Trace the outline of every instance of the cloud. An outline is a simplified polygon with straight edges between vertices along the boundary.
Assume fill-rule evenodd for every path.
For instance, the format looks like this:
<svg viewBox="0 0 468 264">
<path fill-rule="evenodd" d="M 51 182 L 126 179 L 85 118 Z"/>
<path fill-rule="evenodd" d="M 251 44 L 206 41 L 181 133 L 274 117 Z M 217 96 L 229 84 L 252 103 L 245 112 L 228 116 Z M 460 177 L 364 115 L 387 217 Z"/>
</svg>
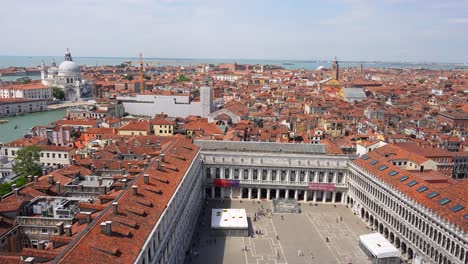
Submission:
<svg viewBox="0 0 468 264">
<path fill-rule="evenodd" d="M 450 18 L 448 21 L 449 23 L 454 24 L 468 24 L 468 18 Z"/>
</svg>

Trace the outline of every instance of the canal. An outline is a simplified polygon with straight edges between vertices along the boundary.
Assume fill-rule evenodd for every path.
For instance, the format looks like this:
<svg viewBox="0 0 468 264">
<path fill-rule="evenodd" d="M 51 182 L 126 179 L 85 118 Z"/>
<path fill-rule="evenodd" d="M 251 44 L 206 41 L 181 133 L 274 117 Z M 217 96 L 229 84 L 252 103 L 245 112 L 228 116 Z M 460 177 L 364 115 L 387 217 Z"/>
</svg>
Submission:
<svg viewBox="0 0 468 264">
<path fill-rule="evenodd" d="M 46 125 L 59 119 L 62 119 L 66 114 L 66 108 L 59 109 L 42 112 L 31 113 L 27 113 L 23 116 L 5 117 L 0 117 L 1 120 L 8 120 L 8 123 L 0 124 L 0 143 L 7 143 L 19 137 L 23 137 L 25 133 L 29 131 L 32 127 L 40 125 Z"/>
</svg>

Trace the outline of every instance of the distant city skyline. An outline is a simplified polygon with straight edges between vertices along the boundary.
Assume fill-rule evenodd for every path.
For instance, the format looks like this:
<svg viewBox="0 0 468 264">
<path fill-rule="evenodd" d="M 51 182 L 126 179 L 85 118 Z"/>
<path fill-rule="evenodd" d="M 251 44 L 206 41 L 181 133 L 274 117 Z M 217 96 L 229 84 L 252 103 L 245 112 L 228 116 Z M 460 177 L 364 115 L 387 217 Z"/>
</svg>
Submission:
<svg viewBox="0 0 468 264">
<path fill-rule="evenodd" d="M 468 2 L 463 0 L 443 1 L 427 0 L 384 0 L 380 1 L 362 0 L 271 1 L 263 0 L 256 1 L 174 0 L 84 0 L 57 1 L 53 0 L 35 1 L 28 0 L 20 2 L 9 1 L 2 3 L 2 9 L 7 11 L 0 17 L 3 39 L 0 43 L 0 55 L 19 56 L 59 56 L 68 47 L 76 57 L 137 57 L 140 51 L 148 58 L 256 59 L 273 60 L 332 60 L 336 55 L 340 61 L 400 61 L 423 62 L 468 62 Z"/>
</svg>

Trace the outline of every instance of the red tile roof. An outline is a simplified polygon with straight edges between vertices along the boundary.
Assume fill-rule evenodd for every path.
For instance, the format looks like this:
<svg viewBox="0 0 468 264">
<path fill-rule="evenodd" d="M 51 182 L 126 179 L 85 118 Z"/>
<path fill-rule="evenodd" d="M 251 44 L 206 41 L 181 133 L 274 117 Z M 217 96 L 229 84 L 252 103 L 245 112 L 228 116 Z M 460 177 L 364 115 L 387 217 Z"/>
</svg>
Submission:
<svg viewBox="0 0 468 264">
<path fill-rule="evenodd" d="M 394 166 L 390 160 L 375 152 L 371 152 L 365 155 L 371 158 L 364 160 L 360 158 L 352 162 L 370 173 L 380 180 L 392 186 L 399 191 L 406 195 L 415 202 L 424 206 L 442 218 L 456 225 L 466 232 L 468 231 L 468 220 L 463 217 L 468 213 L 468 202 L 466 198 L 468 187 L 468 181 L 461 181 L 453 180 L 447 177 L 446 183 L 436 183 L 429 181 L 427 177 L 432 177 L 426 174 L 426 177 L 422 177 L 416 173 L 412 173 Z M 465 206 L 461 211 L 454 212 L 449 209 L 458 204 Z M 448 198 L 452 201 L 445 205 L 441 205 L 438 203 L 441 198 Z M 440 193 L 438 196 L 431 199 L 426 196 L 433 191 Z M 417 189 L 422 186 L 427 186 L 429 189 L 423 192 L 418 192 Z M 413 180 L 419 182 L 413 187 L 406 185 Z M 388 175 L 391 170 L 399 173 L 393 176 Z M 408 176 L 408 179 L 402 182 L 399 180 L 403 176 Z M 378 169 L 383 165 L 388 166 L 383 171 Z M 374 165 L 369 163 L 374 160 L 379 161 Z"/>
<path fill-rule="evenodd" d="M 61 263 L 132 263 L 138 255 L 150 233 L 156 224 L 194 158 L 199 151 L 199 147 L 192 145 L 190 140 L 176 137 L 163 146 L 166 161 L 162 164 L 175 167 L 179 170 L 166 169 L 162 171 L 156 169 L 154 164 L 146 171 L 150 176 L 150 184 L 144 184 L 142 174 L 131 184 L 138 187 L 138 196 L 133 195 L 131 188 L 127 188 L 115 201 L 118 201 L 119 211 L 117 216 L 109 207 L 101 213 L 88 229 L 71 244 L 59 261 Z M 102 234 L 100 224 L 105 221 L 112 221 L 112 235 Z M 168 180 L 167 185 L 159 180 Z M 133 228 L 134 224 L 138 224 L 138 228 Z M 176 148 L 177 154 L 172 154 Z M 178 157 L 183 156 L 185 160 Z"/>
</svg>

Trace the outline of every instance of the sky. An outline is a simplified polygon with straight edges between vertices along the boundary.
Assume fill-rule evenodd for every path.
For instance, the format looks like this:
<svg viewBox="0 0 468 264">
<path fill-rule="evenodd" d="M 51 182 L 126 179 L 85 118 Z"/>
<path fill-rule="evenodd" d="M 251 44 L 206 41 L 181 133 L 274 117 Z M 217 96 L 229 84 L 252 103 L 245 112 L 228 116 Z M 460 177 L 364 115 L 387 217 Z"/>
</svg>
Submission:
<svg viewBox="0 0 468 264">
<path fill-rule="evenodd" d="M 140 51 L 145 57 L 168 58 L 253 59 L 320 60 L 330 60 L 336 56 L 339 60 L 437 62 L 468 62 L 468 0 L 269 0 L 40 0 L 0 0 L 2 12 L 0 19 L 1 32 L 0 55 L 49 56 L 62 55 L 66 48 L 70 48 L 74 56 L 119 57 L 137 57 Z"/>
</svg>

